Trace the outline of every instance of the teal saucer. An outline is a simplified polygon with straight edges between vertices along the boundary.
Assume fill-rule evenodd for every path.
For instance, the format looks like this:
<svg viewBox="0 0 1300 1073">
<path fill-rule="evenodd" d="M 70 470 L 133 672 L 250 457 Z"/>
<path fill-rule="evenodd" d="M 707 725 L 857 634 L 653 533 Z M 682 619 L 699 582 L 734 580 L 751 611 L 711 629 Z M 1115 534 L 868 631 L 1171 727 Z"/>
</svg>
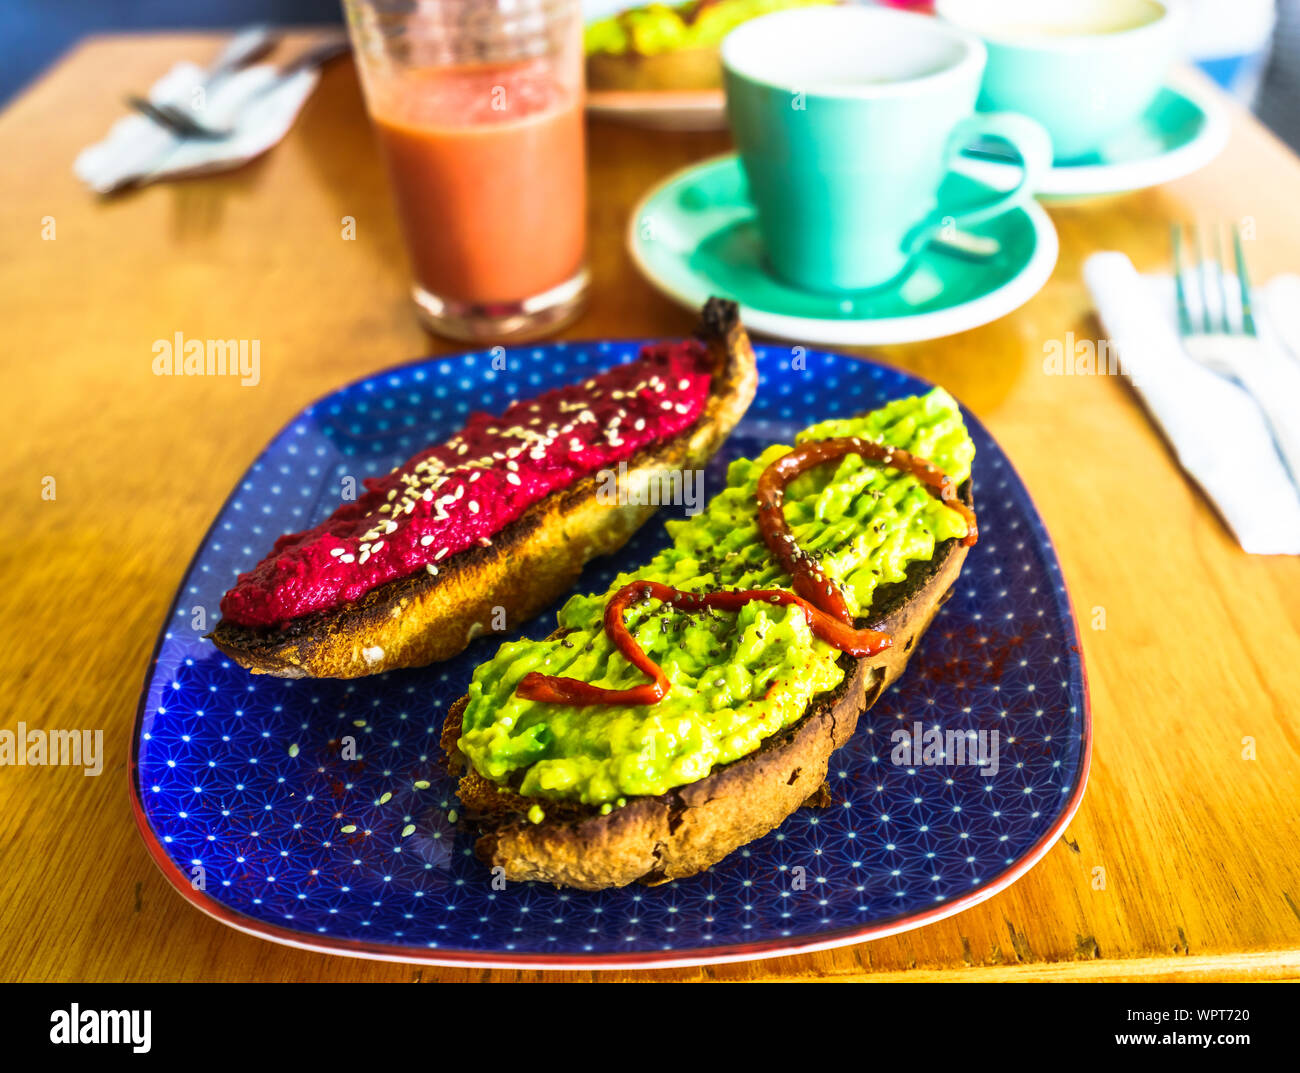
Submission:
<svg viewBox="0 0 1300 1073">
<path fill-rule="evenodd" d="M 687 307 L 697 308 L 712 294 L 738 300 L 746 324 L 757 332 L 810 344 L 875 345 L 921 341 L 949 335 L 988 323 L 1019 307 L 1042 287 L 1055 265 L 1058 238 L 1044 210 L 1032 202 L 971 229 L 974 240 L 990 240 L 991 256 L 963 256 L 948 247 L 932 246 L 922 253 L 914 269 L 898 284 L 840 296 L 805 292 L 779 279 L 768 267 L 743 171 L 736 155 L 713 159 L 679 172 L 651 191 L 633 212 L 627 240 L 634 262 L 656 288 Z M 977 202 L 988 198 L 988 186 L 956 171 L 946 179 L 945 200 Z"/>
<path fill-rule="evenodd" d="M 1053 200 L 1083 198 L 1127 192 L 1168 182 L 1196 171 L 1208 164 L 1225 146 L 1230 128 L 1223 104 L 1212 92 L 1164 87 L 1136 124 L 1112 137 L 1100 150 L 1084 157 L 1056 163 L 1039 185 L 1038 196 Z M 970 162 L 969 173 L 996 184 L 998 172 L 1011 172 L 1009 165 L 992 162 Z"/>
</svg>

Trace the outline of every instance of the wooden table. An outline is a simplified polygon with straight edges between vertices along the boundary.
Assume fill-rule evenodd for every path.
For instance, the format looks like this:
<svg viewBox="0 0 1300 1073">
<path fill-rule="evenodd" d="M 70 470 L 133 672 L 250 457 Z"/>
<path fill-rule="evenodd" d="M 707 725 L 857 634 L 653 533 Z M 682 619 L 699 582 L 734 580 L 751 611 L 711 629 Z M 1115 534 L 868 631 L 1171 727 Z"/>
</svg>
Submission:
<svg viewBox="0 0 1300 1073">
<path fill-rule="evenodd" d="M 127 769 L 134 706 L 150 649 L 187 561 L 229 489 L 273 432 L 309 401 L 366 372 L 449 346 L 423 334 L 406 302 L 407 266 L 351 67 L 331 68 L 285 144 L 249 167 L 221 177 L 150 187 L 104 203 L 84 192 L 69 170 L 73 156 L 118 117 L 123 93 L 146 87 L 176 59 L 211 55 L 216 39 L 198 35 L 128 36 L 88 40 L 0 114 L 0 301 L 9 388 L 0 399 L 0 425 L 6 432 L 0 639 L 5 681 L 0 726 L 103 728 L 108 760 L 98 779 L 67 768 L 0 768 L 0 979 L 67 980 L 511 979 L 546 974 L 424 969 L 295 951 L 234 932 L 185 905 L 149 860 L 128 810 Z M 1245 556 L 1183 473 L 1121 379 L 1043 375 L 1044 340 L 1098 335 L 1079 267 L 1092 250 L 1124 249 L 1147 271 L 1166 264 L 1169 220 L 1253 217 L 1258 238 L 1248 250 L 1257 278 L 1300 267 L 1300 162 L 1245 113 L 1235 113 L 1229 149 L 1204 172 L 1159 189 L 1050 212 L 1061 235 L 1061 261 L 1046 288 L 1017 314 L 955 338 L 879 351 L 881 357 L 945 384 L 991 428 L 1023 475 L 1053 535 L 1079 616 L 1096 720 L 1092 779 L 1081 809 L 1057 847 L 1022 881 L 978 907 L 922 930 L 831 952 L 719 967 L 616 974 L 663 979 L 1048 979 L 1293 978 L 1300 968 L 1300 560 Z M 592 303 L 569 337 L 668 335 L 688 331 L 693 317 L 657 296 L 634 272 L 621 240 L 631 206 L 660 176 L 727 147 L 722 134 L 655 134 L 596 122 L 590 127 Z M 261 339 L 262 384 L 151 375 L 152 341 L 179 330 L 192 337 Z M 43 477 L 55 476 L 57 499 L 42 499 Z M 342 239 L 343 216 L 356 219 L 355 241 Z"/>
</svg>

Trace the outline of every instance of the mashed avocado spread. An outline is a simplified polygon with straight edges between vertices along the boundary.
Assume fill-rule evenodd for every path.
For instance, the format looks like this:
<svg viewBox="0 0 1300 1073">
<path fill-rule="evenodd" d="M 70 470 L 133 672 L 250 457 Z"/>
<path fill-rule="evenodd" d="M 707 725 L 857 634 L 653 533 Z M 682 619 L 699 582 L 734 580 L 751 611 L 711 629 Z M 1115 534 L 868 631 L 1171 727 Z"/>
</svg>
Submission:
<svg viewBox="0 0 1300 1073">
<path fill-rule="evenodd" d="M 791 579 L 773 562 L 757 531 L 755 489 L 764 468 L 791 448 L 774 444 L 755 459 L 738 459 L 729 468 L 727 486 L 696 516 L 666 523 L 672 543 L 643 567 L 616 577 L 607 593 L 572 597 L 558 615 L 562 638 L 509 642 L 476 670 L 469 690 L 459 747 L 480 774 L 530 797 L 602 805 L 691 783 L 757 749 L 764 739 L 798 720 L 812 697 L 835 687 L 843 677 L 836 650 L 812 635 L 799 608 L 751 602 L 738 613 L 714 611 L 694 615 L 665 610 L 654 600 L 627 609 L 626 624 L 646 653 L 665 670 L 673 689 L 658 705 L 573 707 L 523 700 L 513 691 L 530 670 L 622 689 L 647 680 L 616 651 L 602 628 L 603 609 L 611 593 L 635 579 L 656 580 L 684 590 L 789 588 Z M 853 454 L 802 476 L 788 486 L 784 511 L 798 545 L 820 557 L 825 573 L 843 585 L 855 616 L 863 617 L 879 584 L 903 580 L 909 563 L 930 558 L 938 541 L 965 536 L 966 523 L 909 476 L 870 465 Z M 940 388 L 927 395 L 896 400 L 864 417 L 824 421 L 799 433 L 797 442 L 855 435 L 896 446 L 930 460 L 959 484 L 968 478 L 975 450 L 954 399 Z"/>
</svg>

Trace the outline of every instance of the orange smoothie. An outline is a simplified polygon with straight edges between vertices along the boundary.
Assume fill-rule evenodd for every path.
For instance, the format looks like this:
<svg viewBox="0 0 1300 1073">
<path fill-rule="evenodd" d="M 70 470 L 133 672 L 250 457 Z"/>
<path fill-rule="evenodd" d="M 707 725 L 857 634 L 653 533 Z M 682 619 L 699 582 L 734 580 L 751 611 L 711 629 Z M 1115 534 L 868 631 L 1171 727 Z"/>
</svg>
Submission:
<svg viewBox="0 0 1300 1073">
<path fill-rule="evenodd" d="M 543 293 L 573 278 L 584 260 L 586 199 L 583 115 L 580 91 L 557 83 L 548 63 L 527 62 L 409 72 L 372 87 L 371 111 L 391 177 L 417 284 L 441 299 L 477 305 L 514 302 Z"/>
</svg>

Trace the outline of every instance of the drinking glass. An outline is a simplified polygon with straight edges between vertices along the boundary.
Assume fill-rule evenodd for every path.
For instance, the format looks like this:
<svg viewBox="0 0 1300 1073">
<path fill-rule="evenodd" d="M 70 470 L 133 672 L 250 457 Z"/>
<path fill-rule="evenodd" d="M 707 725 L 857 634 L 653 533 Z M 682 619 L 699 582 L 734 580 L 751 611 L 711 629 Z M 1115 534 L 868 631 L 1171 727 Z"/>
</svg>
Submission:
<svg viewBox="0 0 1300 1073">
<path fill-rule="evenodd" d="M 478 341 L 531 337 L 553 330 L 577 315 L 585 298 L 588 276 L 585 261 L 586 193 L 581 0 L 343 0 L 367 105 L 387 167 L 414 274 L 412 294 L 420 316 L 432 331 L 455 338 Z"/>
</svg>

